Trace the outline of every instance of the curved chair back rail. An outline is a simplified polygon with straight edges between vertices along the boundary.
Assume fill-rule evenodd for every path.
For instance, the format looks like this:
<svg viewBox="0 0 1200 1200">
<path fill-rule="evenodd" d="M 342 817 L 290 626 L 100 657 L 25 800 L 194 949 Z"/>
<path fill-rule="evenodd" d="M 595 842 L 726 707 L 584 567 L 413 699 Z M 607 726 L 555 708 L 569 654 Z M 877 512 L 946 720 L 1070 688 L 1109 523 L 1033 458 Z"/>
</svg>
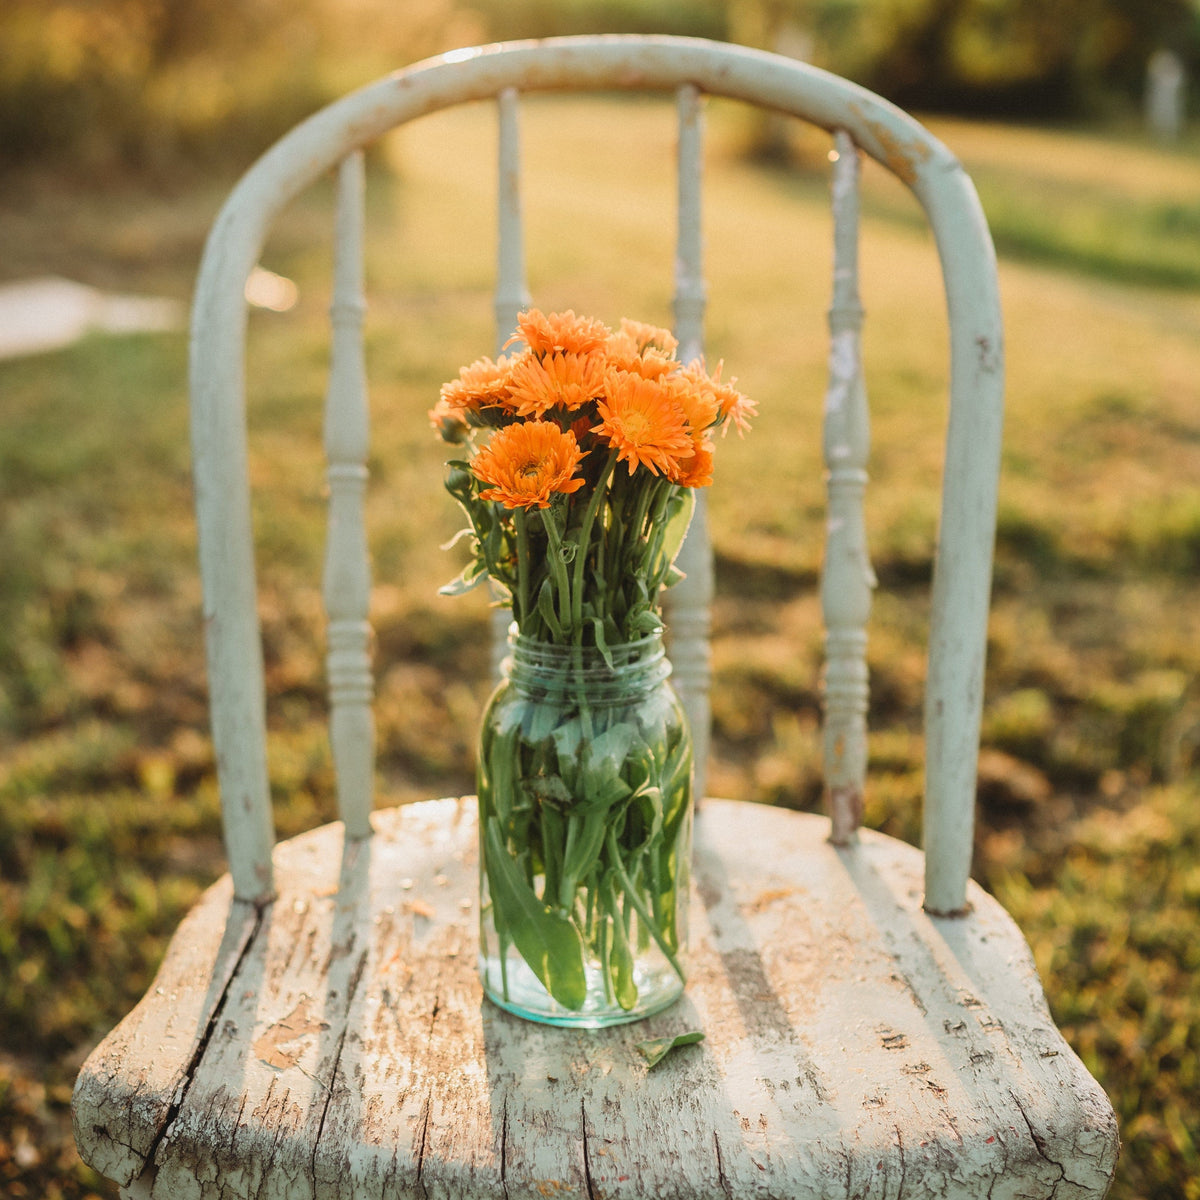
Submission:
<svg viewBox="0 0 1200 1200">
<path fill-rule="evenodd" d="M 266 772 L 263 672 L 255 597 L 244 410 L 245 279 L 256 264 L 273 218 L 292 197 L 340 163 L 341 214 L 363 186 L 358 150 L 398 124 L 451 105 L 493 97 L 501 99 L 501 223 L 519 221 L 519 199 L 504 188 L 505 171 L 515 179 L 512 105 L 519 92 L 629 89 L 675 91 L 681 99 L 681 156 L 698 160 L 695 100 L 700 93 L 732 98 L 797 116 L 835 133 L 843 168 L 835 173 L 835 194 L 853 221 L 853 147 L 865 151 L 909 186 L 926 211 L 941 261 L 950 325 L 950 407 L 938 552 L 935 563 L 926 709 L 926 907 L 947 914 L 964 908 L 969 867 L 1002 417 L 1002 334 L 994 252 L 974 187 L 950 152 L 908 115 L 861 88 L 800 62 L 758 51 L 686 38 L 613 37 L 555 38 L 454 52 L 403 70 L 326 107 L 285 136 L 247 172 L 220 213 L 205 249 L 193 310 L 191 378 L 193 446 L 212 709 L 231 872 L 239 897 L 260 900 L 270 897 L 273 832 Z M 360 231 L 353 216 L 339 215 L 330 405 L 343 413 L 327 425 L 332 512 L 350 550 L 331 548 L 326 569 L 335 750 L 341 794 L 348 833 L 369 832 L 370 680 L 366 658 L 365 569 L 353 564 L 366 543 L 360 527 L 366 424 L 361 342 Z M 686 263 L 688 244 L 698 248 L 698 203 L 681 175 L 681 272 L 675 304 L 684 353 L 698 353 L 704 281 Z M 835 377 L 841 338 L 857 356 L 857 288 L 841 289 L 831 311 Z M 831 631 L 830 653 L 854 653 L 847 677 L 862 673 L 864 682 L 850 687 L 850 723 L 865 714 L 865 670 L 859 635 L 851 628 L 840 639 Z M 525 302 L 518 243 L 502 247 L 498 316 Z M 838 277 L 853 267 L 854 232 L 839 234 Z M 841 834 L 851 839 L 859 795 L 849 781 Z M 844 469 L 842 492 L 862 491 L 863 468 L 854 462 Z M 865 557 L 857 566 L 860 585 L 870 588 Z M 836 462 L 831 468 L 831 505 L 838 498 Z M 830 384 L 831 404 L 847 380 Z"/>
</svg>

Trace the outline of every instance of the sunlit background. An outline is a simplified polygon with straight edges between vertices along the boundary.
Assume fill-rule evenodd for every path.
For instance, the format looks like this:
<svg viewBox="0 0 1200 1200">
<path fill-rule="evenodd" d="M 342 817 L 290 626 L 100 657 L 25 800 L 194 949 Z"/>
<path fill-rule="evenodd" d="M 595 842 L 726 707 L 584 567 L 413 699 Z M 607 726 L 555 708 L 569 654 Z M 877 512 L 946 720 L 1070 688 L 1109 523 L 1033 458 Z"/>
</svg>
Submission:
<svg viewBox="0 0 1200 1200">
<path fill-rule="evenodd" d="M 204 680 L 189 473 L 183 321 L 205 233 L 232 182 L 276 136 L 329 99 L 417 59 L 479 41 L 582 32 L 672 32 L 772 48 L 846 75 L 921 115 L 974 177 L 998 245 L 1008 338 L 1009 402 L 979 798 L 976 877 L 1008 906 L 1031 942 L 1058 1024 L 1114 1100 L 1126 1145 L 1113 1197 L 1200 1197 L 1200 116 L 1200 9 L 1195 0 L 493 0 L 4 0 L 0 31 L 0 1194 L 17 1197 L 116 1195 L 77 1160 L 69 1131 L 69 1091 L 82 1058 L 143 993 L 180 915 L 223 869 Z M 713 792 L 805 809 L 819 808 L 821 417 L 830 262 L 826 135 L 716 102 L 708 106 L 705 221 L 709 348 L 762 410 L 753 433 L 719 443 L 712 502 L 718 574 Z M 471 791 L 474 731 L 488 686 L 483 603 L 435 595 L 463 563 L 439 547 L 457 528 L 426 413 L 442 380 L 491 347 L 496 117 L 487 105 L 422 119 L 384 140 L 368 159 L 368 348 L 374 442 L 370 498 L 382 804 Z M 865 349 L 873 424 L 869 532 L 879 584 L 871 625 L 872 739 L 868 823 L 913 841 L 919 836 L 924 625 L 945 414 L 946 326 L 931 242 L 905 189 L 868 166 L 864 174 Z M 319 582 L 324 530 L 320 407 L 328 361 L 330 188 L 323 183 L 285 211 L 251 283 L 250 415 L 277 822 L 282 836 L 334 815 L 324 712 Z M 540 306 L 669 323 L 673 251 L 674 115 L 659 98 L 531 98 L 522 113 L 529 283 Z"/>
</svg>

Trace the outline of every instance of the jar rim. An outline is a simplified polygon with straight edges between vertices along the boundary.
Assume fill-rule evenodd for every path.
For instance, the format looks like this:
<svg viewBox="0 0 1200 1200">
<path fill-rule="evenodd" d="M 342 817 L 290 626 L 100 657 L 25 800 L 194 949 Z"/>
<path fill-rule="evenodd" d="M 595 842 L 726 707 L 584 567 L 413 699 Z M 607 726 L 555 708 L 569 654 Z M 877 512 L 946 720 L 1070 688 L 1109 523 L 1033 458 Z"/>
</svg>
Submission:
<svg viewBox="0 0 1200 1200">
<path fill-rule="evenodd" d="M 547 642 L 520 633 L 514 623 L 509 632 L 509 654 L 502 663 L 502 669 L 509 680 L 519 685 L 548 686 L 569 686 L 573 689 L 613 687 L 620 689 L 656 686 L 673 672 L 666 653 L 661 630 L 631 642 L 605 646 L 578 646 Z"/>
</svg>

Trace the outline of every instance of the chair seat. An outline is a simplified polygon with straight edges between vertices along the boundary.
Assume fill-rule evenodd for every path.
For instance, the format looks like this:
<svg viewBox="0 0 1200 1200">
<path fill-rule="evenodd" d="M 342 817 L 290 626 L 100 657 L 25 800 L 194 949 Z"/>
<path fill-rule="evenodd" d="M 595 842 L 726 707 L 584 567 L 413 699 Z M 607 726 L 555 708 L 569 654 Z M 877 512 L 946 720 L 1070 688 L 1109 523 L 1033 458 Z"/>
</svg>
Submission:
<svg viewBox="0 0 1200 1200">
<path fill-rule="evenodd" d="M 261 910 L 234 899 L 228 876 L 213 886 L 181 925 L 149 994 L 88 1059 L 75 1089 L 77 1145 L 93 1167 L 126 1186 L 141 1175 L 155 1197 L 329 1196 L 591 1197 L 1102 1196 L 1113 1171 L 1118 1140 L 1110 1104 L 1053 1026 L 1022 934 L 998 905 L 974 885 L 968 917 L 934 919 L 922 912 L 922 856 L 904 844 L 866 831 L 856 848 L 832 847 L 825 818 L 742 803 L 709 800 L 697 821 L 689 989 L 674 1008 L 642 1022 L 599 1032 L 540 1027 L 510 1016 L 484 1001 L 476 971 L 477 863 L 474 801 L 437 800 L 374 814 L 375 837 L 344 844 L 341 824 L 327 825 L 276 847 L 277 899 Z M 692 1029 L 707 1035 L 648 1071 L 635 1043 Z"/>
</svg>

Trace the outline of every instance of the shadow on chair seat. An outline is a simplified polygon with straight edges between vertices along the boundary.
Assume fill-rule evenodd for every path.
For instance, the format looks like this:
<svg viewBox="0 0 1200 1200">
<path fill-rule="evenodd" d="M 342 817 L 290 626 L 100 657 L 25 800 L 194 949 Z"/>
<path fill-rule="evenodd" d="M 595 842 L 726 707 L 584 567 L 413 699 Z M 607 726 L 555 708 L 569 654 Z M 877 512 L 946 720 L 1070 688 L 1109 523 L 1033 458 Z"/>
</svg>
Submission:
<svg viewBox="0 0 1200 1200">
<path fill-rule="evenodd" d="M 376 813 L 376 836 L 343 846 L 341 825 L 326 826 L 276 848 L 278 898 L 259 912 L 233 897 L 228 877 L 216 884 L 182 927 L 148 996 L 88 1061 L 77 1085 L 76 1132 L 90 1162 L 124 1184 L 145 1173 L 154 1196 L 358 1195 L 784 1197 L 1006 1194 L 1003 1181 L 1018 1171 L 1025 1196 L 1102 1194 L 1113 1168 L 1116 1134 L 1106 1099 L 1051 1023 L 1024 939 L 995 901 L 973 886 L 968 918 L 932 918 L 922 913 L 922 855 L 905 845 L 870 832 L 852 849 L 830 846 L 825 818 L 712 800 L 698 817 L 690 981 L 683 1001 L 648 1021 L 599 1032 L 543 1028 L 509 1016 L 483 999 L 476 969 L 477 878 L 474 804 L 466 798 Z M 635 1043 L 695 1028 L 707 1036 L 648 1072 Z M 139 1067 L 130 1047 L 158 1045 Z M 764 844 L 775 852 L 759 861 L 744 850 Z"/>
</svg>

